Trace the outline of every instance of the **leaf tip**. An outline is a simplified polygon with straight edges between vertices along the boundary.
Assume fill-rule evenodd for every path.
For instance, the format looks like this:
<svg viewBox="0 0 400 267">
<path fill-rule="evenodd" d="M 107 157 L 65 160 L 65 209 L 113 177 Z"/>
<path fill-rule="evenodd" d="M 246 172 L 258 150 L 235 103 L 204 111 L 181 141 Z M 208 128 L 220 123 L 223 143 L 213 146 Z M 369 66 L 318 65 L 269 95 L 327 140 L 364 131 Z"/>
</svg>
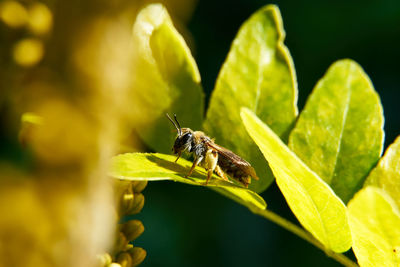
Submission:
<svg viewBox="0 0 400 267">
<path fill-rule="evenodd" d="M 240 115 L 243 121 L 247 119 L 249 115 L 255 114 L 250 110 L 250 109 L 244 106 L 240 108 Z"/>
<path fill-rule="evenodd" d="M 138 28 L 143 27 L 143 29 L 147 34 L 151 34 L 152 31 L 160 25 L 165 22 L 170 20 L 167 9 L 160 3 L 153 3 L 148 5 L 141 9 L 137 16 L 136 20 L 133 26 L 133 35 L 137 34 Z"/>
</svg>

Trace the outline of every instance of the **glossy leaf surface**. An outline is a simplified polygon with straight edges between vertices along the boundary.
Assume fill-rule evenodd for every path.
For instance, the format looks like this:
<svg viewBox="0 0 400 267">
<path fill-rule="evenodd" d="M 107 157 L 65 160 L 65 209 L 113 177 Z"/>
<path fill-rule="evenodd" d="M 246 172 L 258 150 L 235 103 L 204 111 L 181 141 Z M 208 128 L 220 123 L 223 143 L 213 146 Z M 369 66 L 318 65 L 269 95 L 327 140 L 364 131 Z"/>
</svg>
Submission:
<svg viewBox="0 0 400 267">
<path fill-rule="evenodd" d="M 369 186 L 359 191 L 349 203 L 348 207 L 349 211 L 349 220 L 354 242 L 353 249 L 361 267 L 369 266 L 373 267 L 378 266 L 400 266 L 400 213 L 394 202 L 386 192 L 378 188 Z"/>
<path fill-rule="evenodd" d="M 281 140 L 276 134 L 253 113 L 249 110 L 244 108 L 241 113 L 244 125 L 251 136 L 267 159 L 276 179 L 278 185 L 293 212 L 303 226 L 317 239 L 329 249 L 335 252 L 344 252 L 350 248 L 352 241 L 348 221 L 346 207 L 340 199 L 324 181 L 301 161 Z"/>
<path fill-rule="evenodd" d="M 346 203 L 362 185 L 367 175 L 379 159 L 383 145 L 383 125 L 384 121 L 383 112 L 379 97 L 368 77 L 359 65 L 350 60 L 342 60 L 333 64 L 324 76 L 317 84 L 309 98 L 304 109 L 301 113 L 295 127 L 290 135 L 289 146 L 302 160 L 326 182 L 331 186 L 338 196 Z"/>
<path fill-rule="evenodd" d="M 165 8 L 159 4 L 150 4 L 139 13 L 133 28 L 134 72 L 134 92 L 133 96 L 135 105 L 131 106 L 135 119 L 134 123 L 138 133 L 151 148 L 159 152 L 169 152 L 176 133 L 169 121 L 165 118 L 165 113 L 176 114 L 183 127 L 189 127 L 195 130 L 200 129 L 202 124 L 204 104 L 204 97 L 200 83 L 200 75 L 195 62 L 183 38 L 175 29 Z"/>
<path fill-rule="evenodd" d="M 266 204 L 262 197 L 250 190 L 226 181 L 215 175 L 212 177 L 207 186 L 205 183 L 207 176 L 205 169 L 201 167 L 196 167 L 191 177 L 186 178 L 184 177 L 189 171 L 193 163 L 181 158 L 175 163 L 176 156 L 156 153 L 128 153 L 115 156 L 112 161 L 110 176 L 120 179 L 127 180 L 146 180 L 151 181 L 170 180 L 187 184 L 207 187 L 217 191 L 243 205 L 251 209 L 257 208 L 262 209 L 266 209 Z"/>
<path fill-rule="evenodd" d="M 212 94 L 209 107 L 204 125 L 205 131 L 212 137 L 216 137 L 216 142 L 230 149 L 251 163 L 260 178 L 259 182 L 254 180 L 249 187 L 258 192 L 265 190 L 273 180 L 273 176 L 266 166 L 266 161 L 251 140 L 241 122 L 240 109 L 243 106 L 250 108 L 280 136 L 285 138 L 292 126 L 297 114 L 297 83 L 293 63 L 289 52 L 284 43 L 285 34 L 279 9 L 273 5 L 269 5 L 262 8 L 251 16 L 241 27 L 232 45 L 229 53 L 218 76 L 215 89 Z"/>
<path fill-rule="evenodd" d="M 371 172 L 366 181 L 365 185 L 370 185 L 378 187 L 384 189 L 393 199 L 396 203 L 400 209 L 400 137 L 397 137 L 394 143 L 389 146 L 386 151 L 384 155 L 380 160 L 378 164 Z"/>
</svg>

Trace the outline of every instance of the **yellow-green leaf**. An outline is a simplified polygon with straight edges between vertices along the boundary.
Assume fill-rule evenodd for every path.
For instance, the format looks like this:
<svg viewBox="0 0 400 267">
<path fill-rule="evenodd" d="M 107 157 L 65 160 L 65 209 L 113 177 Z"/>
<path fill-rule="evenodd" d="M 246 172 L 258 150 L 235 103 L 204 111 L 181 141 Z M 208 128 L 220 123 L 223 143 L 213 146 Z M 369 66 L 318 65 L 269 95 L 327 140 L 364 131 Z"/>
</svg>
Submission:
<svg viewBox="0 0 400 267">
<path fill-rule="evenodd" d="M 249 109 L 243 108 L 241 114 L 246 129 L 268 161 L 275 177 L 278 185 L 293 212 L 303 226 L 317 239 L 329 249 L 338 252 L 343 252 L 349 249 L 352 241 L 347 216 L 347 211 L 345 206 L 338 196 L 337 197 L 330 187 L 309 168 L 286 146 L 276 134 L 253 113 Z"/>
<path fill-rule="evenodd" d="M 397 137 L 394 143 L 389 146 L 386 151 L 384 155 L 380 160 L 377 166 L 372 170 L 367 179 L 365 185 L 370 185 L 378 187 L 384 189 L 393 199 L 396 203 L 399 208 L 400 206 L 400 137 Z"/>
<path fill-rule="evenodd" d="M 115 178 L 126 180 L 146 180 L 150 181 L 169 180 L 188 184 L 192 185 L 203 186 L 213 189 L 247 207 L 252 210 L 256 208 L 265 210 L 266 206 L 264 199 L 253 191 L 223 180 L 214 174 L 207 185 L 205 185 L 207 174 L 204 168 L 197 167 L 189 178 L 184 177 L 189 171 L 193 163 L 181 158 L 175 163 L 176 156 L 156 153 L 128 153 L 115 156 L 112 160 L 110 175 Z"/>
<path fill-rule="evenodd" d="M 277 6 L 269 5 L 262 8 L 251 16 L 242 26 L 232 44 L 230 51 L 218 77 L 215 89 L 212 94 L 209 107 L 204 125 L 205 131 L 212 137 L 216 137 L 216 142 L 230 149 L 251 163 L 260 178 L 259 182 L 254 180 L 249 187 L 258 192 L 265 190 L 273 180 L 272 172 L 266 167 L 266 161 L 251 140 L 241 122 L 240 115 L 240 107 L 244 106 L 250 108 L 280 136 L 286 140 L 288 132 L 291 128 L 297 115 L 297 83 L 293 63 L 289 52 L 284 43 L 285 33 L 283 27 L 281 15 Z"/>
<path fill-rule="evenodd" d="M 165 113 L 176 113 L 179 121 L 187 127 L 191 127 L 195 130 L 200 129 L 202 124 L 204 104 L 204 97 L 200 82 L 200 75 L 195 62 L 183 38 L 174 27 L 166 9 L 160 4 L 151 4 L 143 9 L 139 14 L 133 28 L 133 47 L 134 57 L 133 62 L 134 66 L 133 83 L 134 92 L 132 96 L 135 104 L 131 108 L 134 115 L 134 125 L 142 138 L 150 147 L 159 152 L 169 152 L 176 133 L 169 121 L 165 118 Z"/>
<path fill-rule="evenodd" d="M 332 65 L 324 76 L 317 84 L 309 98 L 305 107 L 301 113 L 295 127 L 289 137 L 289 147 L 315 172 L 326 182 L 330 185 L 337 195 L 346 203 L 362 185 L 366 177 L 378 160 L 381 154 L 383 146 L 383 125 L 384 121 L 383 112 L 379 97 L 367 75 L 358 64 L 350 60 L 340 60 Z"/>
<path fill-rule="evenodd" d="M 383 266 L 400 266 L 400 214 L 397 206 L 387 193 L 381 189 L 369 186 L 359 191 L 348 204 L 349 221 L 353 237 L 353 249 L 361 267 L 372 266 L 370 267 Z"/>
</svg>

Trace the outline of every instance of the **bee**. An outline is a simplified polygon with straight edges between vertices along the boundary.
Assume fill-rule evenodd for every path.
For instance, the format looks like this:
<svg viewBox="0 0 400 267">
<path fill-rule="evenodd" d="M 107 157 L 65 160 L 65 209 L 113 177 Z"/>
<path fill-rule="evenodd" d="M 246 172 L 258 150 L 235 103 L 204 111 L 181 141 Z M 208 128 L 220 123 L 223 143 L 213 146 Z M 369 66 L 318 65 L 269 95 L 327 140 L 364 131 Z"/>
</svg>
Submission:
<svg viewBox="0 0 400 267">
<path fill-rule="evenodd" d="M 194 157 L 193 164 L 189 172 L 185 177 L 190 176 L 197 165 L 204 167 L 207 171 L 207 179 L 205 183 L 207 185 L 214 171 L 219 176 L 224 180 L 229 181 L 227 175 L 241 183 L 246 189 L 251 182 L 251 178 L 258 180 L 258 178 L 253 167 L 246 161 L 231 151 L 214 143 L 214 140 L 209 137 L 204 133 L 200 131 L 194 131 L 189 128 L 181 128 L 175 113 L 174 116 L 175 121 L 172 120 L 170 116 L 166 114 L 167 118 L 169 119 L 176 129 L 178 134 L 173 146 L 172 151 L 178 155 L 175 161 L 176 163 L 183 152 L 193 153 Z"/>
</svg>

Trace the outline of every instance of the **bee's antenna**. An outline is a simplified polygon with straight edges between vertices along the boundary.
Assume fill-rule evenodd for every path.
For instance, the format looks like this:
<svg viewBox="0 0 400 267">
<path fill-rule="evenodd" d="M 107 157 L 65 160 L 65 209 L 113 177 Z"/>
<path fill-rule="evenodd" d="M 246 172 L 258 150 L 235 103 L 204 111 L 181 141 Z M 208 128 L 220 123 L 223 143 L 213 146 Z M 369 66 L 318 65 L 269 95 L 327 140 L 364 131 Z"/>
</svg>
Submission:
<svg viewBox="0 0 400 267">
<path fill-rule="evenodd" d="M 182 132 L 181 127 L 177 119 L 176 113 L 175 115 L 174 113 L 174 118 L 179 128 L 180 134 L 181 136 Z"/>
<path fill-rule="evenodd" d="M 181 130 L 180 126 L 178 127 L 176 123 L 172 120 L 168 113 L 166 113 L 167 118 L 168 118 L 177 130 L 177 131 L 180 137 L 181 133 Z M 176 115 L 174 114 L 175 119 L 176 119 Z M 179 123 L 177 124 L 179 125 Z"/>
</svg>

